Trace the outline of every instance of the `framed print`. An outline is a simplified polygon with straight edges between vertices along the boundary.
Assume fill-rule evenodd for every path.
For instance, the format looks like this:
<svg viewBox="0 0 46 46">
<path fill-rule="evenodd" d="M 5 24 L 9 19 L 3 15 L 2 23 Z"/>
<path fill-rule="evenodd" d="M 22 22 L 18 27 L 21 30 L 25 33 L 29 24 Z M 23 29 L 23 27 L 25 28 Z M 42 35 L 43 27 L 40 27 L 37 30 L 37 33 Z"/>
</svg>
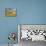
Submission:
<svg viewBox="0 0 46 46">
<path fill-rule="evenodd" d="M 5 8 L 5 16 L 11 16 L 9 17 L 14 16 L 12 17 L 16 16 L 16 9 L 10 8 Z"/>
</svg>

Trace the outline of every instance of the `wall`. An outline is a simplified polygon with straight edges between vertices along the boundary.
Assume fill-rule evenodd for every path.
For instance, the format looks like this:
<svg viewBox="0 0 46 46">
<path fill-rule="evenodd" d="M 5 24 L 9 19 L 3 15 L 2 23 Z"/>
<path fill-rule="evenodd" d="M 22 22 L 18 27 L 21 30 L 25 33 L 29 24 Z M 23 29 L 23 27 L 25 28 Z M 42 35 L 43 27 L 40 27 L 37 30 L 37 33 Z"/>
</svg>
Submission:
<svg viewBox="0 0 46 46">
<path fill-rule="evenodd" d="M 0 0 L 0 44 L 4 44 L 9 42 L 8 41 L 7 37 L 10 31 L 11 32 L 17 32 L 17 24 L 46 24 L 46 0 Z M 17 10 L 17 16 L 15 17 L 8 17 L 4 16 L 4 12 L 5 8 L 16 8 Z M 16 40 L 16 42 L 17 42 L 17 41 Z"/>
</svg>

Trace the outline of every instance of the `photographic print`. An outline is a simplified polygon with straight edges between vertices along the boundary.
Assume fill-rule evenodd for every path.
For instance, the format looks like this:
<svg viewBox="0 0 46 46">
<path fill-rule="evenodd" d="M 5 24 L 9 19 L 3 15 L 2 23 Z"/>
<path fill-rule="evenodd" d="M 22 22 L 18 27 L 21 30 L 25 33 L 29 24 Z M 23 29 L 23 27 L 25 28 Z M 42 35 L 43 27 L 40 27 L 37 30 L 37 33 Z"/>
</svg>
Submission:
<svg viewBox="0 0 46 46">
<path fill-rule="evenodd" d="M 14 16 L 12 17 L 16 16 L 16 9 L 10 8 L 5 8 L 5 16 L 11 16 L 9 17 Z"/>
</svg>

